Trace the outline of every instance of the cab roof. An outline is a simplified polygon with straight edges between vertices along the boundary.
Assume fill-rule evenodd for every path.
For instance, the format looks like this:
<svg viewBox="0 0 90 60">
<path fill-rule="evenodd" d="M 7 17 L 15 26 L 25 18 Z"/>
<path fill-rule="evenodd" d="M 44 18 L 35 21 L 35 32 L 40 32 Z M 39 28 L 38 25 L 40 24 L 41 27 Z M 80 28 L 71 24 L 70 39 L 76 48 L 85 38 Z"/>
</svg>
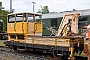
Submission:
<svg viewBox="0 0 90 60">
<path fill-rule="evenodd" d="M 19 12 L 17 13 L 11 13 L 7 15 L 9 15 L 20 14 L 21 14 L 25 13 L 35 15 L 33 14 L 38 15 L 43 15 L 39 13 L 35 13 L 27 12 Z"/>
</svg>

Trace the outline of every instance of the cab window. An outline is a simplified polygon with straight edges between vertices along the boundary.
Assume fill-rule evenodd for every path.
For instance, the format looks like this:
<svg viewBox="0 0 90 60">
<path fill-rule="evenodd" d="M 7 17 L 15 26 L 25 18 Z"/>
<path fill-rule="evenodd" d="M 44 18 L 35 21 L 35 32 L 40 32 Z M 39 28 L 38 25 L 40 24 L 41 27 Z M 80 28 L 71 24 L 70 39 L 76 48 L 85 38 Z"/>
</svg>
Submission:
<svg viewBox="0 0 90 60">
<path fill-rule="evenodd" d="M 32 14 L 28 14 L 28 22 L 34 22 L 34 15 Z"/>
<path fill-rule="evenodd" d="M 41 16 L 37 15 L 39 16 L 35 16 L 36 22 L 41 22 Z"/>
<path fill-rule="evenodd" d="M 23 22 L 23 14 L 16 14 L 16 22 Z"/>
<path fill-rule="evenodd" d="M 14 23 L 15 21 L 15 15 L 8 15 L 8 23 Z"/>
<path fill-rule="evenodd" d="M 26 22 L 26 13 L 22 14 L 16 14 L 16 22 L 24 22 L 22 21 Z"/>
</svg>

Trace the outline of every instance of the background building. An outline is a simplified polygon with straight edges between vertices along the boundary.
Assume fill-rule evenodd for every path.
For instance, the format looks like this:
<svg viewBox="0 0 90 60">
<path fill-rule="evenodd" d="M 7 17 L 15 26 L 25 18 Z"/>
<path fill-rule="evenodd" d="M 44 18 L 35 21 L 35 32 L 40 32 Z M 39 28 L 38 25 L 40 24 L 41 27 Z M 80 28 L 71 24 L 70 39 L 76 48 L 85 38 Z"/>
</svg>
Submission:
<svg viewBox="0 0 90 60">
<path fill-rule="evenodd" d="M 42 18 L 43 28 L 43 35 L 46 35 L 47 36 L 51 34 L 51 32 L 45 28 L 48 27 L 52 27 L 57 30 L 59 26 L 63 16 L 66 14 L 75 13 L 79 13 L 80 14 L 78 26 L 79 30 L 79 34 L 81 31 L 81 29 L 82 27 L 87 25 L 90 24 L 90 9 L 82 10 L 77 10 L 73 9 L 72 11 L 67 11 L 59 12 L 55 12 L 47 14 L 43 14 Z"/>
</svg>

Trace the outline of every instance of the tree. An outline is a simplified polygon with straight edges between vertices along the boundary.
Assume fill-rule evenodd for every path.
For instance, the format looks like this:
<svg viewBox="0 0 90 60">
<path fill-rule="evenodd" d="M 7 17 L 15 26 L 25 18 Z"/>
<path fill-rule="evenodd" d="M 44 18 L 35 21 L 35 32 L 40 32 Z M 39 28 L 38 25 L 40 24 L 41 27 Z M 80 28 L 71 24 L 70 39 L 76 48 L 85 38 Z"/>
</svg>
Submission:
<svg viewBox="0 0 90 60">
<path fill-rule="evenodd" d="M 0 2 L 0 6 L 2 6 L 2 2 Z"/>
<path fill-rule="evenodd" d="M 0 9 L 0 20 L 4 21 L 3 22 L 3 28 L 5 32 L 7 28 L 7 14 L 11 13 L 10 12 L 5 10 Z M 2 6 L 2 2 L 0 2 L 0 6 Z"/>
<path fill-rule="evenodd" d="M 39 8 L 37 13 L 40 13 L 45 14 L 49 13 L 49 9 L 48 6 L 44 6 L 43 8 L 42 6 L 40 10 Z"/>
<path fill-rule="evenodd" d="M 7 26 L 7 14 L 9 14 L 9 12 L 5 10 L 0 10 L 0 20 L 4 21 L 3 22 L 3 27 L 6 32 Z"/>
</svg>

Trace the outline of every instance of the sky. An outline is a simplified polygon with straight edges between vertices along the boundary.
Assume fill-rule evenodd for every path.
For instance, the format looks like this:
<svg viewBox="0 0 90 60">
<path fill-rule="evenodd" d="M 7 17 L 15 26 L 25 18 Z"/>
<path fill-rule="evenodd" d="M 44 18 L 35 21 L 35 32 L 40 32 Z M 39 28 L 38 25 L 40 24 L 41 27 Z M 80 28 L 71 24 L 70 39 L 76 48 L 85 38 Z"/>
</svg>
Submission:
<svg viewBox="0 0 90 60">
<path fill-rule="evenodd" d="M 37 4 L 34 4 L 35 8 L 35 12 L 39 11 L 37 10 L 42 8 L 39 7 L 48 6 L 50 12 L 59 12 L 66 11 L 70 11 L 74 9 L 79 10 L 90 9 L 90 0 L 12 0 L 12 8 L 15 9 L 15 12 L 33 12 L 33 6 L 32 2 L 35 2 Z M 6 8 L 4 9 L 9 11 L 10 9 L 10 0 L 0 0 L 1 3 L 2 1 L 2 6 Z"/>
</svg>

